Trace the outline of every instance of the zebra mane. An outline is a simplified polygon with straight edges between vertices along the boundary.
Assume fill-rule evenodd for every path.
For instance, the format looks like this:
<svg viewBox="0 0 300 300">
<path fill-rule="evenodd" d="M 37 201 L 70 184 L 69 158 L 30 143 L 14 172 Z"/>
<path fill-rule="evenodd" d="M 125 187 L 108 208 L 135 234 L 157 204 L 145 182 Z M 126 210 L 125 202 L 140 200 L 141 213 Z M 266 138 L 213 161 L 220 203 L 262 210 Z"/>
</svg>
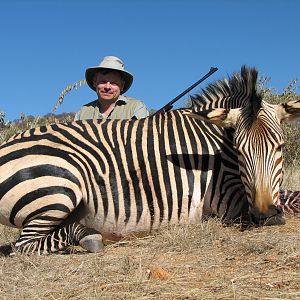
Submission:
<svg viewBox="0 0 300 300">
<path fill-rule="evenodd" d="M 256 113 L 261 106 L 262 96 L 257 92 L 256 87 L 258 72 L 255 68 L 250 68 L 242 65 L 240 73 L 235 73 L 227 79 L 220 80 L 208 85 L 205 89 L 202 89 L 202 93 L 197 94 L 191 97 L 192 105 L 193 109 L 196 111 L 218 108 L 224 108 L 229 109 L 231 108 L 248 107 L 255 116 Z"/>
</svg>

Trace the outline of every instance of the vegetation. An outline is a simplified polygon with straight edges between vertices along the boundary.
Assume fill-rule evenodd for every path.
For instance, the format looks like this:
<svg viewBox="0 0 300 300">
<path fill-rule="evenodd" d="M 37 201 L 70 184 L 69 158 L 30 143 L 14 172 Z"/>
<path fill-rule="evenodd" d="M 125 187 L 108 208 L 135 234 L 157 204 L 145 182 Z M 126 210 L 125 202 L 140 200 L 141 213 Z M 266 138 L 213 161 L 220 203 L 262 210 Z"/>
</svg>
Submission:
<svg viewBox="0 0 300 300">
<path fill-rule="evenodd" d="M 89 254 L 78 248 L 72 248 L 69 255 L 27 256 L 18 254 L 13 257 L 1 257 L 0 278 L 1 299 L 113 299 L 161 299 L 165 300 L 202 299 L 300 299 L 300 256 L 299 247 L 300 233 L 299 229 L 300 219 L 288 218 L 286 226 L 274 226 L 242 231 L 237 227 L 224 227 L 218 220 L 212 219 L 200 224 L 183 227 L 178 226 L 163 230 L 147 237 L 125 241 L 106 246 L 99 254 Z M 0 225 L 0 244 L 15 240 L 8 228 Z"/>
<path fill-rule="evenodd" d="M 38 116 L 34 117 L 35 116 L 27 116 L 21 112 L 20 118 L 13 121 L 7 121 L 5 117 L 5 113 L 0 111 L 0 144 L 8 139 L 12 136 L 16 134 L 35 127 L 40 126 L 72 121 L 74 119 L 75 113 L 64 113 L 55 115 L 55 114 L 50 113 L 42 117 Z"/>
</svg>

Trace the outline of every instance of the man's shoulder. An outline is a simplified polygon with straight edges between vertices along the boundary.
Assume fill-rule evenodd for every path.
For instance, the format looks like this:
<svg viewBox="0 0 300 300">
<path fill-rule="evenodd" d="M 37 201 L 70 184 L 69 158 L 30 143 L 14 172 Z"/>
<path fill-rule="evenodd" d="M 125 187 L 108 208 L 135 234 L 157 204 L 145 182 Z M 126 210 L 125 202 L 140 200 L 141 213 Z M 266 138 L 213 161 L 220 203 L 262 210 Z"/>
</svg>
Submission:
<svg viewBox="0 0 300 300">
<path fill-rule="evenodd" d="M 78 120 L 91 119 L 98 117 L 99 114 L 98 101 L 99 100 L 95 100 L 83 105 L 75 115 L 74 120 Z"/>
</svg>

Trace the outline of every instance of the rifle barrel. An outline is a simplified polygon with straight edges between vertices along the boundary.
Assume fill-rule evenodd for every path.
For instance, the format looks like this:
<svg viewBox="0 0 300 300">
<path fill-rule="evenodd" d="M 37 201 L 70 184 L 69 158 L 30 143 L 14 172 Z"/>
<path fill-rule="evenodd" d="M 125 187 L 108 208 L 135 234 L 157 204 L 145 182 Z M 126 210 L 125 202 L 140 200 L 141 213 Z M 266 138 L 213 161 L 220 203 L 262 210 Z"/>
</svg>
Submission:
<svg viewBox="0 0 300 300">
<path fill-rule="evenodd" d="M 156 112 L 153 114 L 157 114 L 165 112 L 170 110 L 173 106 L 173 104 L 190 91 L 206 79 L 218 70 L 219 69 L 215 67 L 211 67 L 209 72 L 196 82 L 181 93 L 173 99 L 171 101 Z"/>
</svg>

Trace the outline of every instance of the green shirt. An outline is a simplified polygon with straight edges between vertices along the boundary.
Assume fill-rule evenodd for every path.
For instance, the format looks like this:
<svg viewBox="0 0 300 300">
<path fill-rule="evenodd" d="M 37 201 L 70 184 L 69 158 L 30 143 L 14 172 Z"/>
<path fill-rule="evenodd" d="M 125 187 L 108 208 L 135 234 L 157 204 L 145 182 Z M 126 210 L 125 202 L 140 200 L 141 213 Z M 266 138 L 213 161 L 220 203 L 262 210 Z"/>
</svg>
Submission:
<svg viewBox="0 0 300 300">
<path fill-rule="evenodd" d="M 130 119 L 134 117 L 138 119 L 144 118 L 148 116 L 149 114 L 145 105 L 142 101 L 126 96 L 120 95 L 116 103 L 114 108 L 109 115 L 107 119 Z M 102 119 L 103 115 L 100 112 L 99 101 L 95 100 L 81 107 L 79 111 L 76 114 L 74 120 L 98 119 Z"/>
</svg>

